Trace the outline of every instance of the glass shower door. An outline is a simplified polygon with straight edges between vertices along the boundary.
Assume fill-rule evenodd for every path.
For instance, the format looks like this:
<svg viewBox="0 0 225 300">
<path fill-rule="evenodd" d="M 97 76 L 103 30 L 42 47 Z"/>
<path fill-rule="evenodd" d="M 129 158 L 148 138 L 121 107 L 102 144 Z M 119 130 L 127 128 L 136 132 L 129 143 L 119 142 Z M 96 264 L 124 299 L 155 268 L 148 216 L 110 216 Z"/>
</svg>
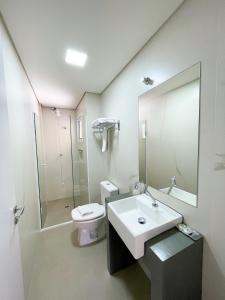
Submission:
<svg viewBox="0 0 225 300">
<path fill-rule="evenodd" d="M 84 115 L 76 116 L 74 122 L 72 122 L 73 126 L 71 128 L 73 133 L 72 136 L 72 155 L 73 167 L 74 189 L 74 205 L 75 207 L 89 203 L 88 183 L 87 160 L 87 155 L 86 132 L 86 119 Z"/>
<path fill-rule="evenodd" d="M 39 197 L 40 205 L 41 225 L 42 229 L 44 226 L 47 214 L 47 207 L 45 197 L 45 172 L 44 167 L 45 167 L 43 151 L 42 143 L 41 128 L 40 120 L 38 115 L 34 113 L 34 117 L 35 135 L 36 146 L 37 164 L 38 177 Z"/>
</svg>

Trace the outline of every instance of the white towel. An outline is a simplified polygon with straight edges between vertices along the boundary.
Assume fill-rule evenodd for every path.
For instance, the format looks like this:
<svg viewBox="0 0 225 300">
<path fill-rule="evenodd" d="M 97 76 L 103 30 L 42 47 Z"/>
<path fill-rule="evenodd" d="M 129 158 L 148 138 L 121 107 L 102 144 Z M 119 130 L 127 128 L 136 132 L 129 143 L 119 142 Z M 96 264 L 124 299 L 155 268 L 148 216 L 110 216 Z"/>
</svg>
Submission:
<svg viewBox="0 0 225 300">
<path fill-rule="evenodd" d="M 107 151 L 108 145 L 108 133 L 107 129 L 103 129 L 102 136 L 102 151 L 103 153 Z"/>
<path fill-rule="evenodd" d="M 78 206 L 77 209 L 79 213 L 83 216 L 88 215 L 93 213 L 93 212 L 92 208 L 88 205 L 84 205 L 82 206 Z"/>
<path fill-rule="evenodd" d="M 109 128 L 114 126 L 116 126 L 114 125 L 118 123 L 118 120 L 110 118 L 99 118 L 95 120 L 92 123 L 92 128 L 97 128 L 95 127 L 102 128 Z"/>
</svg>

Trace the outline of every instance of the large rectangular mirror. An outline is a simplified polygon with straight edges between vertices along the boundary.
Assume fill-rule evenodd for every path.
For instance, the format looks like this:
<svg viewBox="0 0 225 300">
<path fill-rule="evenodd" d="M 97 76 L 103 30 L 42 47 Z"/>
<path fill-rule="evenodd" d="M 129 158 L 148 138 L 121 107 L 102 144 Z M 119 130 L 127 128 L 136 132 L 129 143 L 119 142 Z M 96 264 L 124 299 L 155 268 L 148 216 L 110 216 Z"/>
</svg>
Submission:
<svg viewBox="0 0 225 300">
<path fill-rule="evenodd" d="M 197 206 L 198 180 L 198 159 L 199 137 L 200 77 L 201 65 L 199 63 L 182 72 L 156 87 L 150 90 L 139 97 L 139 179 L 148 185 L 161 191 L 162 192 L 179 199 L 193 206 Z"/>
</svg>

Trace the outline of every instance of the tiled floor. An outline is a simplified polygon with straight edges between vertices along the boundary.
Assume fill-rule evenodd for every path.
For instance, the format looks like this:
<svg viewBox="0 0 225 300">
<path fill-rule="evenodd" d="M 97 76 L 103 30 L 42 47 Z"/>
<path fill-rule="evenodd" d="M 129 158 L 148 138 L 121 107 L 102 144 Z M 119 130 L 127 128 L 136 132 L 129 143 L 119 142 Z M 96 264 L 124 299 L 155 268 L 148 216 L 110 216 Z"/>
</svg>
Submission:
<svg viewBox="0 0 225 300">
<path fill-rule="evenodd" d="M 44 225 L 45 228 L 50 226 L 66 222 L 71 220 L 71 211 L 74 207 L 74 203 L 73 198 L 66 198 L 64 199 L 57 200 L 51 201 L 49 201 L 45 204 L 47 204 L 47 214 L 46 219 Z"/>
<path fill-rule="evenodd" d="M 150 299 L 150 283 L 141 269 L 138 264 L 132 266 L 119 272 L 113 276 L 109 275 L 107 270 L 106 251 L 106 240 L 102 241 L 90 246 L 84 247 L 78 247 L 76 244 L 76 235 L 74 229 L 73 224 L 69 224 L 57 228 L 48 230 L 40 233 L 40 239 L 37 262 L 35 263 L 33 275 L 31 283 L 29 300 L 123 300 L 145 300 Z"/>
<path fill-rule="evenodd" d="M 71 221 L 71 211 L 74 207 L 74 201 L 72 197 L 68 198 L 50 201 L 46 202 L 47 210 L 47 215 L 44 224 L 44 228 L 69 221 Z M 80 205 L 82 205 L 88 203 L 87 197 L 81 196 L 76 196 L 75 199 L 75 203 L 76 207 Z"/>
</svg>

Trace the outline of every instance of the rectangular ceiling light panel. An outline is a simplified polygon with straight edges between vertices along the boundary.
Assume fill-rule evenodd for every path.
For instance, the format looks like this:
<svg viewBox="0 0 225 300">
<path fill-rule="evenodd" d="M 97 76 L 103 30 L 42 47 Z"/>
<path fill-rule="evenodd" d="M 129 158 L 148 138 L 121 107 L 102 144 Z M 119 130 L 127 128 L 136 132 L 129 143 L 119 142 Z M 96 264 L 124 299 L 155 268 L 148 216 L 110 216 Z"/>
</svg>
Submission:
<svg viewBox="0 0 225 300">
<path fill-rule="evenodd" d="M 85 65 L 87 58 L 87 54 L 83 53 L 76 50 L 71 49 L 67 49 L 66 51 L 65 60 L 67 64 L 71 64 L 72 65 L 81 67 L 85 66 Z"/>
</svg>

